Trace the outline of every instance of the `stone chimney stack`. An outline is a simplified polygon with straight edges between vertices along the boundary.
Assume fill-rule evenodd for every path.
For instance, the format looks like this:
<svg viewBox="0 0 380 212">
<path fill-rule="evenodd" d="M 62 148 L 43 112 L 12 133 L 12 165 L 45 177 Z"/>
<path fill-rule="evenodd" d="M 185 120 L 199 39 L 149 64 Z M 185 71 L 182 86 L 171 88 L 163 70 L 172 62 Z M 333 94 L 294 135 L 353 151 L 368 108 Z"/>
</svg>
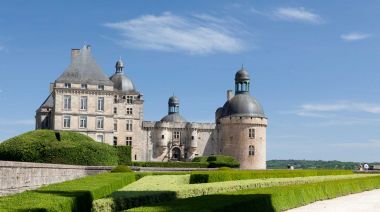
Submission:
<svg viewBox="0 0 380 212">
<path fill-rule="evenodd" d="M 231 90 L 227 90 L 227 99 L 228 101 L 232 99 L 234 96 L 233 91 Z"/>
<path fill-rule="evenodd" d="M 80 51 L 80 49 L 72 49 L 71 52 L 71 60 L 73 61 L 75 57 L 77 57 L 79 55 Z"/>
</svg>

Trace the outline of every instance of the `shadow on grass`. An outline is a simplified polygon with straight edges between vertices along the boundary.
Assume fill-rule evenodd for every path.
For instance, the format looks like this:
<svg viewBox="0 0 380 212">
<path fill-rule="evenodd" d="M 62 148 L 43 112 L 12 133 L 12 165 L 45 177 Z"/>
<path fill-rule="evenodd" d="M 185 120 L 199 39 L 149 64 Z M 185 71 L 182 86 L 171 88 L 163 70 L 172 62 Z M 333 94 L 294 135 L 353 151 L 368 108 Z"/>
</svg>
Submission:
<svg viewBox="0 0 380 212">
<path fill-rule="evenodd" d="M 44 190 L 37 190 L 33 192 L 40 193 L 42 193 L 55 195 L 58 196 L 69 197 L 73 200 L 72 211 L 81 211 L 79 212 L 91 211 L 93 197 L 89 191 L 64 191 Z M 36 209 L 36 211 L 43 211 L 45 210 L 40 210 Z"/>
<path fill-rule="evenodd" d="M 128 209 L 147 205 L 151 205 L 160 203 L 177 199 L 177 197 L 176 192 L 170 191 L 115 191 L 111 196 L 111 197 L 116 204 L 115 203 L 116 209 L 117 210 L 124 210 Z"/>
<path fill-rule="evenodd" d="M 231 211 L 236 212 L 241 211 L 272 212 L 276 211 L 273 205 L 270 194 L 242 194 L 238 195 L 220 194 L 216 194 L 214 195 L 208 195 L 183 199 L 179 199 L 172 201 L 164 203 L 151 206 L 152 211 L 158 210 L 158 209 L 166 211 Z M 141 211 L 145 211 L 142 208 Z M 136 211 L 140 211 L 139 209 Z"/>
</svg>

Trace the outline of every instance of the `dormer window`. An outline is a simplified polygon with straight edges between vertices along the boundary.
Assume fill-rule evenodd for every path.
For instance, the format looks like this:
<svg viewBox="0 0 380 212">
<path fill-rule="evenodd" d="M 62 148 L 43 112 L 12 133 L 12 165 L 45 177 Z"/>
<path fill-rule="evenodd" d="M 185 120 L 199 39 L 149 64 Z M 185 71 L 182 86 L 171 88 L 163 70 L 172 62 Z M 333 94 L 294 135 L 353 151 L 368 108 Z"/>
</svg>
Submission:
<svg viewBox="0 0 380 212">
<path fill-rule="evenodd" d="M 71 88 L 71 83 L 64 83 L 64 88 Z"/>
<path fill-rule="evenodd" d="M 81 84 L 81 89 L 87 89 L 87 84 Z"/>
<path fill-rule="evenodd" d="M 98 90 L 104 90 L 104 85 L 98 85 Z"/>
</svg>

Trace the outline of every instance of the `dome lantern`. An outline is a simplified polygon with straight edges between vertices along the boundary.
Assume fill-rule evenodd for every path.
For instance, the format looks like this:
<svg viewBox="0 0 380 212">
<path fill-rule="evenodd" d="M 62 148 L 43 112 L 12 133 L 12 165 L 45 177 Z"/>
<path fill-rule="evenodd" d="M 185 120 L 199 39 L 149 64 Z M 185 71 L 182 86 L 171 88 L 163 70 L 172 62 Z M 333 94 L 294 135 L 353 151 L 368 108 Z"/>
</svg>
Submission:
<svg viewBox="0 0 380 212">
<path fill-rule="evenodd" d="M 243 64 L 240 70 L 236 72 L 235 77 L 235 94 L 244 93 L 249 93 L 250 87 L 250 79 L 249 75 L 248 70 L 243 67 Z"/>
<path fill-rule="evenodd" d="M 116 73 L 122 73 L 123 71 L 124 65 L 122 60 L 121 59 L 120 57 L 119 59 L 116 63 L 115 65 L 116 71 Z"/>
</svg>

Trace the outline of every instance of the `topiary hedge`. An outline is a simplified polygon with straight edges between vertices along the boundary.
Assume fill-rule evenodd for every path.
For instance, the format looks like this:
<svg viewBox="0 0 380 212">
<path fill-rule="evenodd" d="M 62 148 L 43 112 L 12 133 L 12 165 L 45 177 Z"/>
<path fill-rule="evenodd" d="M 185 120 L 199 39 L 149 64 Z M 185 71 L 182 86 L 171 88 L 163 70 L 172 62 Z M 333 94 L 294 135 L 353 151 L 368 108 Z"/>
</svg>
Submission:
<svg viewBox="0 0 380 212">
<path fill-rule="evenodd" d="M 117 165 L 118 161 L 117 150 L 113 147 L 109 145 L 97 142 L 85 135 L 79 133 L 67 131 L 34 130 L 9 139 L 0 144 L 0 160 L 20 161 L 27 162 L 50 163 L 64 164 L 81 165 Z"/>
<path fill-rule="evenodd" d="M 230 171 L 227 170 L 223 171 L 219 171 L 203 172 L 191 173 L 190 182 L 191 184 L 204 183 L 218 182 L 227 181 L 244 180 L 249 179 L 275 178 L 282 178 L 303 177 L 314 176 L 337 175 L 344 175 L 353 174 L 352 170 L 255 170 L 251 171 L 245 170 L 232 170 Z"/>
<path fill-rule="evenodd" d="M 129 163 L 130 166 L 149 167 L 162 167 L 181 168 L 207 168 L 209 165 L 209 163 L 201 162 L 143 162 L 136 161 Z"/>
<path fill-rule="evenodd" d="M 118 164 L 121 165 L 125 165 L 131 162 L 131 146 L 115 146 L 116 149 L 118 154 Z"/>
<path fill-rule="evenodd" d="M 151 211 L 237 211 L 284 211 L 293 208 L 302 206 L 316 201 L 334 198 L 341 196 L 373 189 L 380 188 L 380 176 L 334 180 L 311 183 L 260 188 L 217 194 L 200 196 L 184 199 L 179 199 L 172 201 L 164 202 L 154 206 L 149 206 L 129 209 L 128 211 L 142 211 L 146 212 Z"/>
<path fill-rule="evenodd" d="M 56 184 L 47 185 L 36 190 L 28 191 L 10 196 L 0 197 L 0 211 L 78 211 L 82 212 L 91 211 L 92 204 L 93 200 L 99 199 L 109 195 L 113 192 L 135 181 L 135 177 L 134 173 L 104 173 L 86 177 L 79 179 Z"/>
<path fill-rule="evenodd" d="M 238 161 L 236 161 L 233 157 L 229 156 L 221 155 L 210 155 L 212 156 L 207 156 L 197 157 L 192 160 L 192 162 L 205 162 L 209 163 L 208 168 L 229 167 L 232 168 L 239 168 L 240 165 Z"/>
</svg>

